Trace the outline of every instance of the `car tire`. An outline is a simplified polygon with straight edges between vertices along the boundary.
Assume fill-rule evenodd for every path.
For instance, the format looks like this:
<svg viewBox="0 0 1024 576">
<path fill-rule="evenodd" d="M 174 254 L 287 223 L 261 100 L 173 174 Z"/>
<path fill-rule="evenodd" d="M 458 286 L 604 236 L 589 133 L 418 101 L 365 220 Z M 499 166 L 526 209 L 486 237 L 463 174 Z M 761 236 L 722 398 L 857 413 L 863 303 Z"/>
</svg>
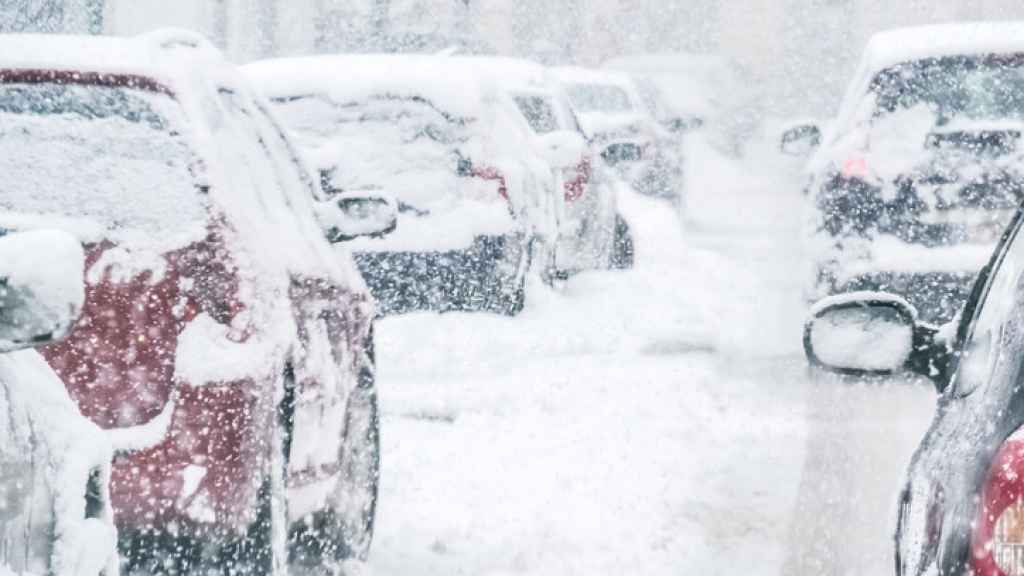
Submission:
<svg viewBox="0 0 1024 576">
<path fill-rule="evenodd" d="M 290 563 L 309 567 L 326 566 L 346 560 L 366 561 L 374 533 L 380 466 L 380 444 L 378 404 L 375 384 L 372 339 L 372 331 L 367 348 L 371 364 L 360 371 L 359 383 L 350 396 L 346 413 L 345 438 L 342 443 L 342 469 L 331 505 L 328 509 L 314 514 L 306 521 L 293 526 L 290 532 Z"/>
<path fill-rule="evenodd" d="M 629 225 L 621 215 L 616 214 L 615 218 L 613 239 L 610 260 L 610 268 L 615 269 L 628 269 L 633 267 L 634 263 L 634 246 L 632 234 Z"/>
<path fill-rule="evenodd" d="M 513 278 L 514 286 L 508 286 L 509 278 L 501 272 L 499 261 L 496 256 L 495 263 L 489 273 L 482 281 L 488 286 L 489 295 L 485 305 L 485 309 L 492 312 L 508 316 L 516 316 L 524 309 L 526 297 L 526 279 L 532 264 L 534 240 L 526 241 L 516 237 L 504 237 L 502 241 L 502 252 L 505 253 L 505 243 L 514 241 L 521 243 L 516 270 Z"/>
</svg>

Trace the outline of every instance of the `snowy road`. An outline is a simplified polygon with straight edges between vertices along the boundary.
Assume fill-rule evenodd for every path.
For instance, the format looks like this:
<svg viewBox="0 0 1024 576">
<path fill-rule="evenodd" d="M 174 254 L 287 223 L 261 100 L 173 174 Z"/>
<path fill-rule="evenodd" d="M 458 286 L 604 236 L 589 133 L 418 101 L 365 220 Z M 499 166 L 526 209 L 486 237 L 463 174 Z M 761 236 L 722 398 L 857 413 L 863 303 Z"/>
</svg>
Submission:
<svg viewBox="0 0 1024 576">
<path fill-rule="evenodd" d="M 691 183 L 690 210 L 697 215 L 684 229 L 664 204 L 629 195 L 621 206 L 637 234 L 637 267 L 631 271 L 582 274 L 556 291 L 533 285 L 527 309 L 515 320 L 475 314 L 416 315 L 382 321 L 378 327 L 383 433 L 383 475 L 377 534 L 368 572 L 375 575 L 528 574 L 777 574 L 844 573 L 851 557 L 864 566 L 891 567 L 887 514 L 908 456 L 930 416 L 931 392 L 923 386 L 843 387 L 810 383 L 799 348 L 802 309 L 795 195 L 770 177 L 759 181 L 737 177 L 714 157 L 695 158 L 704 170 Z M 853 544 L 837 555 L 828 550 L 841 537 Z"/>
</svg>

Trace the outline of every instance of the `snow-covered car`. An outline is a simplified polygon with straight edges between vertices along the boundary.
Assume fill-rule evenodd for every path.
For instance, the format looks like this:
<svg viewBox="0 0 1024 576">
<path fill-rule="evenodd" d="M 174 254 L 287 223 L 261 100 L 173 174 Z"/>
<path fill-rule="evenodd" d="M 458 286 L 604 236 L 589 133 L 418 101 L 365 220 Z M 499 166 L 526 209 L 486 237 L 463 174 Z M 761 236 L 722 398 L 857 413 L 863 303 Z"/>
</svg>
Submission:
<svg viewBox="0 0 1024 576">
<path fill-rule="evenodd" d="M 126 570 L 198 570 L 206 563 L 267 574 L 289 560 L 316 563 L 366 556 L 372 534 L 378 473 L 377 420 L 372 331 L 373 301 L 345 248 L 332 249 L 328 241 L 377 232 L 359 216 L 366 214 L 387 228 L 386 211 L 373 198 L 353 197 L 341 202 L 322 198 L 317 182 L 241 73 L 201 36 L 171 29 L 133 38 L 17 35 L 0 37 L 0 146 L 5 184 L 0 200 L 0 227 L 11 230 L 58 228 L 73 234 L 85 247 L 86 287 L 80 322 L 63 341 L 40 349 L 84 415 L 105 430 L 116 451 L 109 490 Z"/>
<path fill-rule="evenodd" d="M 975 274 L 981 268 L 1017 206 L 1024 200 L 1021 136 L 1024 126 L 1024 26 L 1014 23 L 977 23 L 895 30 L 879 33 L 869 41 L 860 67 L 830 128 L 821 137 L 811 124 L 795 128 L 800 134 L 787 133 L 785 146 L 797 146 L 801 140 L 821 138 L 822 146 L 811 156 L 807 169 L 807 195 L 813 216 L 808 232 L 813 263 L 812 297 L 854 290 L 886 290 L 904 295 L 927 320 L 949 321 L 967 296 Z"/>
<path fill-rule="evenodd" d="M 753 136 L 757 133 L 764 103 L 752 74 L 741 65 L 723 56 L 665 52 L 629 55 L 614 58 L 604 63 L 603 68 L 626 73 L 633 79 L 649 113 L 668 131 L 680 135 L 698 129 L 720 150 L 731 155 L 741 155 Z"/>
<path fill-rule="evenodd" d="M 1018 211 L 987 264 L 983 267 L 962 310 L 953 322 L 938 328 L 921 320 L 913 306 L 897 294 L 863 292 L 828 297 L 817 304 L 805 330 L 805 350 L 812 363 L 831 371 L 857 375 L 911 372 L 933 381 L 939 393 L 936 416 L 912 459 L 900 499 L 896 540 L 896 575 L 905 576 L 924 574 L 972 574 L 980 576 L 1013 576 L 1024 574 L 1024 394 L 1020 379 L 1024 368 L 1024 219 Z"/>
<path fill-rule="evenodd" d="M 595 70 L 572 67 L 561 67 L 553 70 L 568 95 L 570 104 L 585 135 L 598 147 L 605 162 L 616 170 L 634 189 L 643 194 L 671 199 L 682 204 L 683 194 L 683 159 L 681 145 L 646 112 L 634 83 L 626 74 L 605 70 Z"/>
<path fill-rule="evenodd" d="M 420 310 L 485 310 L 515 315 L 524 305 L 526 278 L 532 257 L 539 268 L 548 269 L 547 257 L 558 234 L 558 208 L 552 200 L 553 177 L 544 156 L 512 102 L 489 75 L 480 73 L 475 59 L 417 55 L 339 55 L 269 60 L 246 65 L 245 71 L 272 101 L 277 114 L 290 129 L 320 173 L 323 187 L 335 195 L 375 189 L 394 197 L 399 213 L 395 232 L 387 238 L 368 238 L 352 243 L 358 265 L 385 315 Z"/>
<path fill-rule="evenodd" d="M 558 238 L 549 265 L 561 276 L 584 270 L 629 267 L 632 262 L 632 236 L 628 224 L 618 213 L 613 175 L 597 157 L 601 151 L 593 149 L 570 104 L 568 95 L 550 70 L 532 62 L 512 58 L 474 57 L 460 60 L 476 68 L 476 74 L 497 85 L 515 106 L 541 158 L 548 163 L 555 182 L 552 197 L 558 224 Z"/>
<path fill-rule="evenodd" d="M 117 543 L 108 491 L 112 453 L 111 444 L 101 429 L 81 415 L 59 378 L 33 348 L 54 343 L 69 332 L 83 304 L 83 251 L 75 239 L 62 231 L 46 230 L 9 234 L 0 229 L 0 573 L 26 573 L 92 576 L 117 574 Z"/>
</svg>

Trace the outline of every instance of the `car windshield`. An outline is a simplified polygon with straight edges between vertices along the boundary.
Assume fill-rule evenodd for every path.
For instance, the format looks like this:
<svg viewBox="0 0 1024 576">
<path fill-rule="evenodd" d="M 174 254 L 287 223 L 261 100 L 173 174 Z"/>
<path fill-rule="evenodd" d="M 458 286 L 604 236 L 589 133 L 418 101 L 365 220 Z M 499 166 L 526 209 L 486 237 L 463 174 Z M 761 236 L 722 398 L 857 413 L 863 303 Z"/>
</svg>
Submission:
<svg viewBox="0 0 1024 576">
<path fill-rule="evenodd" d="M 968 56 L 929 58 L 901 64 L 884 70 L 874 78 L 871 88 L 876 97 L 877 115 L 884 115 L 925 105 L 937 115 L 940 124 L 958 118 L 989 120 L 996 119 L 1024 120 L 1024 54 L 1008 55 Z"/>
<path fill-rule="evenodd" d="M 12 83 L 0 84 L 0 163 L 4 177 L 0 187 L 0 209 L 19 213 L 50 215 L 88 219 L 108 229 L 127 229 L 152 233 L 180 231 L 183 224 L 194 224 L 203 218 L 204 210 L 191 170 L 194 160 L 182 136 L 183 119 L 177 103 L 169 95 L 120 86 L 50 83 Z"/>
<path fill-rule="evenodd" d="M 567 89 L 571 103 L 575 109 L 581 112 L 593 112 L 620 113 L 632 111 L 632 105 L 626 91 L 618 86 L 595 84 L 572 84 Z"/>
</svg>

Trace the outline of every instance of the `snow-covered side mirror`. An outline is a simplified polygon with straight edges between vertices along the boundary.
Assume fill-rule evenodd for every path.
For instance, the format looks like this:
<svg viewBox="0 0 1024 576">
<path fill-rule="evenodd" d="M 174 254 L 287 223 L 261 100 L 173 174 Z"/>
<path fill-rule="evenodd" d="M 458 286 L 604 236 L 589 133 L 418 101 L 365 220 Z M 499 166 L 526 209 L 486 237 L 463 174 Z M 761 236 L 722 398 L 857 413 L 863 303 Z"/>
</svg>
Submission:
<svg viewBox="0 0 1024 576">
<path fill-rule="evenodd" d="M 821 129 L 815 124 L 809 123 L 792 126 L 782 132 L 780 139 L 780 151 L 791 156 L 807 156 L 817 148 L 821 143 Z"/>
<path fill-rule="evenodd" d="M 950 353 L 947 343 L 939 336 L 944 332 L 931 325 L 918 322 L 916 310 L 904 299 L 895 295 L 879 292 L 856 292 L 824 298 L 814 306 L 805 325 L 804 350 L 810 364 L 830 372 L 856 376 L 887 375 L 905 370 L 932 378 L 940 392 L 945 386 Z"/>
<path fill-rule="evenodd" d="M 560 169 L 575 167 L 581 160 L 586 152 L 586 143 L 582 136 L 576 132 L 567 130 L 560 130 L 545 134 L 540 137 L 541 148 L 546 160 L 553 168 Z"/>
<path fill-rule="evenodd" d="M 317 215 L 321 225 L 329 241 L 333 243 L 346 241 L 361 237 L 382 237 L 394 231 L 397 226 L 397 204 L 394 198 L 389 195 L 375 191 L 355 191 L 336 194 L 329 200 L 317 205 Z"/>
<path fill-rule="evenodd" d="M 69 332 L 78 318 L 84 299 L 83 273 L 84 255 L 80 243 L 68 233 L 53 230 L 38 230 L 13 233 L 0 237 L 0 353 L 44 345 L 59 340 Z"/>
</svg>

